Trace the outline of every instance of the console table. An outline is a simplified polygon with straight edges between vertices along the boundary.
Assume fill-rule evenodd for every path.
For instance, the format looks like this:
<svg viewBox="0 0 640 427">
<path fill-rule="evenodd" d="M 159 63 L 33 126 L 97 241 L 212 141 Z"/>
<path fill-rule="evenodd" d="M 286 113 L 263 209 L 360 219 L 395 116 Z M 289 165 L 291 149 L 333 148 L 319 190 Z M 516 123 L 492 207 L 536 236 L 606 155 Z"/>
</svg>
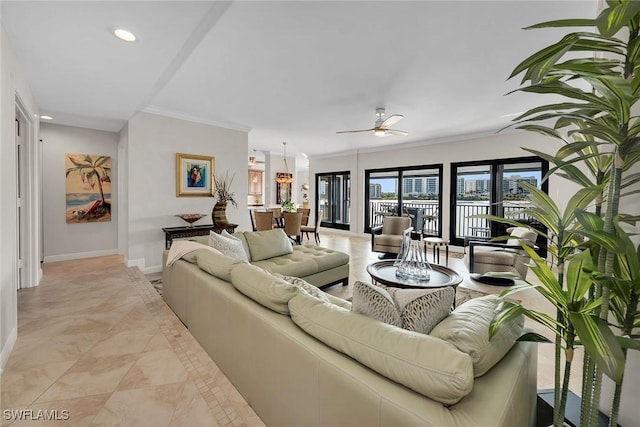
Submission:
<svg viewBox="0 0 640 427">
<path fill-rule="evenodd" d="M 207 224 L 207 225 L 172 227 L 161 228 L 165 233 L 165 249 L 169 249 L 174 238 L 180 238 L 197 236 L 208 235 L 212 231 L 219 233 L 226 229 L 228 233 L 233 233 L 238 225 L 234 224 L 219 225 Z"/>
</svg>

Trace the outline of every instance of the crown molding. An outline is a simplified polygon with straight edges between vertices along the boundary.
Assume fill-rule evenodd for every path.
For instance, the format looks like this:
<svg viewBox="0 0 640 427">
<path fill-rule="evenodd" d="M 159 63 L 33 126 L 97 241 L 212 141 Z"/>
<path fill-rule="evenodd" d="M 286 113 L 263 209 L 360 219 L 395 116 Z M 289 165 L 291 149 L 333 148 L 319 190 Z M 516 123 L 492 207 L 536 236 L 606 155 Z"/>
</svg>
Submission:
<svg viewBox="0 0 640 427">
<path fill-rule="evenodd" d="M 253 129 L 249 126 L 248 126 L 232 122 L 220 121 L 213 120 L 191 115 L 176 111 L 154 106 L 149 106 L 140 111 L 147 113 L 178 119 L 203 124 L 239 131 L 247 133 Z"/>
<path fill-rule="evenodd" d="M 435 145 L 452 142 L 459 142 L 501 135 L 516 133 L 522 133 L 525 131 L 513 129 L 506 129 L 498 133 L 500 128 L 495 128 L 473 133 L 448 136 L 397 144 L 349 150 L 321 155 L 310 155 L 309 159 L 321 159 L 368 153 L 380 152 L 392 150 L 407 149 L 431 145 Z"/>
</svg>

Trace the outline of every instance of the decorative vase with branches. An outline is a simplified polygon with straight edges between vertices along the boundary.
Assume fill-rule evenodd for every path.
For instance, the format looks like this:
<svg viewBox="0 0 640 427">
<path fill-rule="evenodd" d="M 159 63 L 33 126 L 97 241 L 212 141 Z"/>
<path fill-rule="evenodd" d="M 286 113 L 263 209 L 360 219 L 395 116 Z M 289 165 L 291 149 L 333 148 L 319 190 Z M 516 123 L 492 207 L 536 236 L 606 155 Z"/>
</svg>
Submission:
<svg viewBox="0 0 640 427">
<path fill-rule="evenodd" d="M 638 212 L 620 213 L 620 201 L 639 192 L 640 174 L 633 172 L 640 158 L 640 119 L 631 112 L 640 99 L 640 7 L 638 1 L 609 0 L 606 7 L 596 19 L 568 19 L 542 23 L 528 28 L 596 28 L 596 31 L 573 31 L 555 43 L 536 52 L 516 67 L 511 77 L 523 74 L 522 87 L 516 91 L 562 97 L 564 101 L 547 104 L 531 109 L 513 120 L 519 128 L 561 140 L 564 146 L 553 155 L 534 150 L 528 150 L 555 165 L 550 172 L 584 187 L 569 200 L 563 213 L 550 197 L 534 187 L 525 185 L 531 196 L 532 206 L 520 212 L 544 224 L 549 232 L 536 231 L 547 239 L 552 266 L 523 244 L 532 259 L 532 270 L 541 283 L 538 287 L 527 281 L 502 293 L 508 295 L 533 287 L 556 308 L 556 317 L 513 303 L 505 303 L 505 309 L 495 320 L 494 327 L 505 319 L 522 313 L 550 329 L 555 334 L 555 381 L 554 426 L 563 426 L 574 349 L 578 345 L 584 346 L 580 426 L 596 426 L 601 395 L 602 373 L 607 374 L 616 384 L 611 404 L 610 426 L 617 424 L 627 353 L 629 349 L 640 349 L 640 312 L 637 307 L 640 291 L 640 248 L 635 245 L 629 235 L 637 232 Z M 523 225 L 506 218 L 490 217 L 490 219 L 515 225 Z M 535 334 L 526 334 L 522 339 L 545 339 Z"/>
<path fill-rule="evenodd" d="M 217 200 L 212 211 L 212 217 L 214 225 L 225 225 L 229 224 L 226 215 L 227 204 L 230 203 L 237 208 L 237 203 L 234 198 L 235 197 L 235 193 L 231 191 L 231 187 L 235 174 L 232 174 L 230 178 L 228 172 L 225 172 L 225 176 L 219 175 L 214 176 L 214 196 Z"/>
</svg>

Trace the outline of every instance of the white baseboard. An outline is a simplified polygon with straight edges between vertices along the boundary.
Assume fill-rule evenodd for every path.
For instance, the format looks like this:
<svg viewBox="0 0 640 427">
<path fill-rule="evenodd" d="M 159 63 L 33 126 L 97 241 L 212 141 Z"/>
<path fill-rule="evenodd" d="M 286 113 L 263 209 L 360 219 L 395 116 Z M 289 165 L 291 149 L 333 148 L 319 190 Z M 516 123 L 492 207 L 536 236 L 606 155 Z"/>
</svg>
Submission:
<svg viewBox="0 0 640 427">
<path fill-rule="evenodd" d="M 13 328 L 7 340 L 0 353 L 0 377 L 1 377 L 7 362 L 15 344 L 17 340 L 17 329 Z"/>
<path fill-rule="evenodd" d="M 96 257 L 113 255 L 117 255 L 119 253 L 117 249 L 112 249 L 108 250 L 94 251 L 87 252 L 75 253 L 59 255 L 49 256 L 44 256 L 44 263 L 55 262 Z"/>
<path fill-rule="evenodd" d="M 145 259 L 143 258 L 140 258 L 136 259 L 126 260 L 126 263 L 127 267 L 137 267 L 141 270 L 145 270 Z"/>
<path fill-rule="evenodd" d="M 162 265 L 156 265 L 158 266 L 153 266 L 141 269 L 141 270 L 143 273 L 144 274 L 148 274 L 162 272 Z"/>
</svg>

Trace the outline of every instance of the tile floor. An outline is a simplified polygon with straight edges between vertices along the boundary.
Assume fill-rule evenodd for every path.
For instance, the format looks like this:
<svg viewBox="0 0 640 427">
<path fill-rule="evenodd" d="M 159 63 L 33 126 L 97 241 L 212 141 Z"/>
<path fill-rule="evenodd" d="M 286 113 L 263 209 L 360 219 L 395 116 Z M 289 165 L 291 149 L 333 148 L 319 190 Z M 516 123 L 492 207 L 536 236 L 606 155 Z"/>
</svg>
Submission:
<svg viewBox="0 0 640 427">
<path fill-rule="evenodd" d="M 18 291 L 18 339 L 1 379 L 2 410 L 21 409 L 56 411 L 59 418 L 69 417 L 68 422 L 17 421 L 7 420 L 3 410 L 2 425 L 19 426 L 23 425 L 124 426 L 263 426 L 261 421 L 164 302 L 138 268 L 125 268 L 120 255 L 90 259 L 44 264 L 44 276 L 40 287 Z"/>
<path fill-rule="evenodd" d="M 68 411 L 69 419 L 64 425 L 209 426 L 261 426 L 262 422 L 172 312 L 138 268 L 125 268 L 120 255 L 81 260 L 44 264 L 44 276 L 40 287 L 18 291 L 18 339 L 1 379 L 1 409 L 31 409 L 35 415 L 38 410 L 57 410 L 60 418 Z M 369 238 L 323 232 L 321 245 L 351 254 L 350 286 L 336 285 L 326 290 L 331 294 L 349 297 L 355 280 L 370 280 L 365 269 L 368 264 L 377 260 L 377 254 L 371 253 Z M 539 366 L 538 383 L 540 388 L 551 388 L 553 384 L 553 345 L 539 345 Z M 450 257 L 448 265 L 466 277 L 460 286 L 496 294 L 505 288 L 480 284 L 470 280 L 461 259 Z M 548 310 L 543 300 L 532 290 L 519 294 L 527 306 Z M 2 425 L 20 426 L 33 424 L 43 426 L 49 423 L 7 420 L 3 415 Z"/>
</svg>

